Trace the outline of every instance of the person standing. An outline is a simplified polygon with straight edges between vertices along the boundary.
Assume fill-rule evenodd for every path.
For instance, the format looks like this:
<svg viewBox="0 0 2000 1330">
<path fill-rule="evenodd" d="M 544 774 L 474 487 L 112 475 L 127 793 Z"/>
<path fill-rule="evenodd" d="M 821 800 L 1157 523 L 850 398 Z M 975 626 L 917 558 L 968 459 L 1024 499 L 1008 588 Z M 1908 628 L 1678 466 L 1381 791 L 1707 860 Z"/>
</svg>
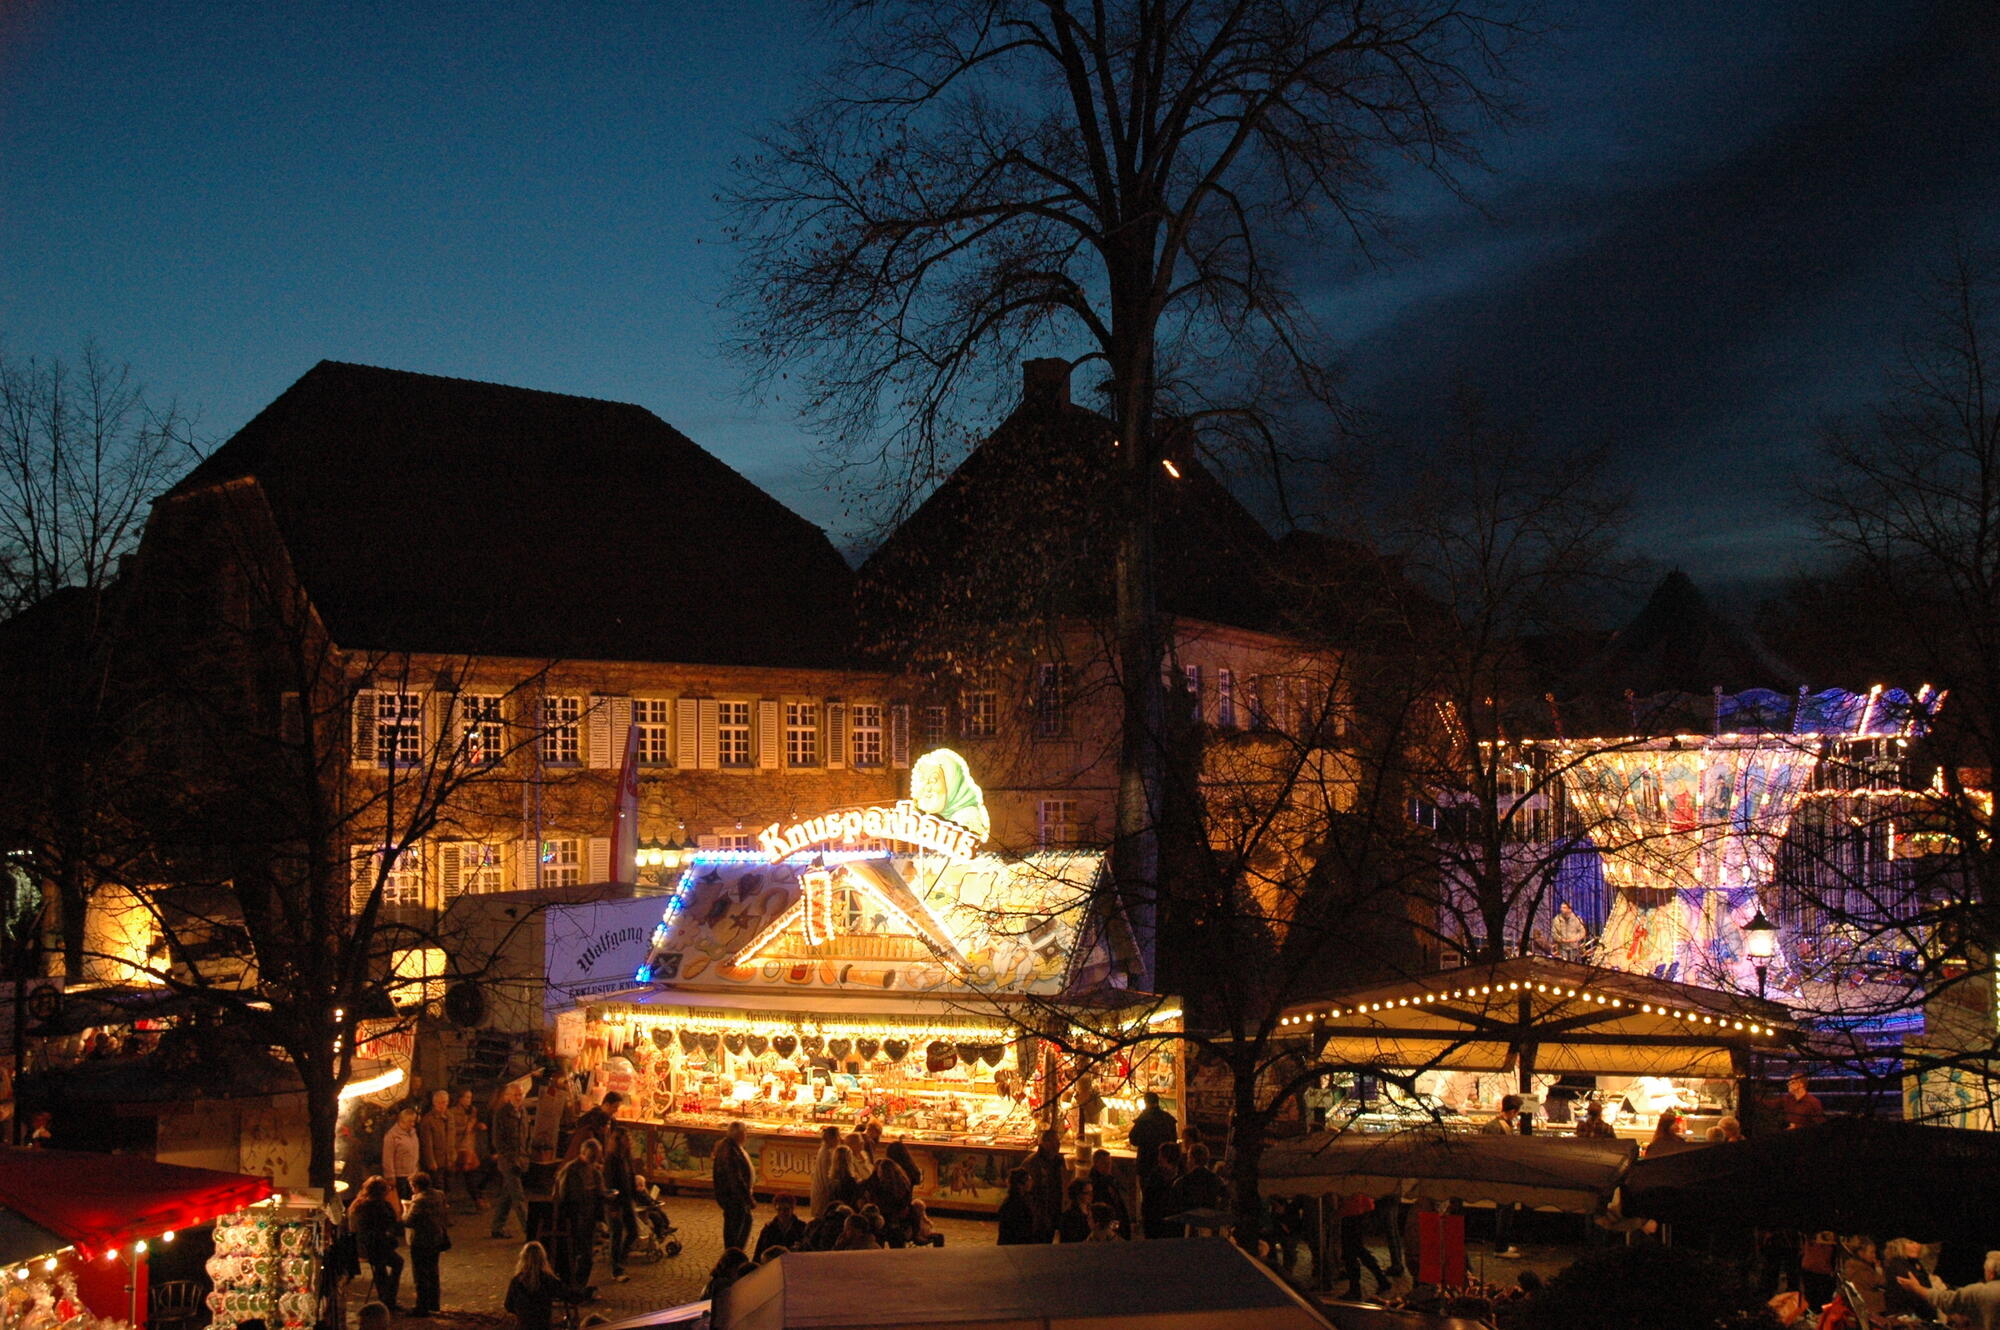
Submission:
<svg viewBox="0 0 2000 1330">
<path fill-rule="evenodd" d="M 452 1165 L 455 1144 L 448 1092 L 440 1090 L 433 1093 L 430 1107 L 419 1120 L 417 1126 L 420 1149 L 419 1169 L 438 1181 L 446 1178 Z"/>
<path fill-rule="evenodd" d="M 747 1128 L 742 1121 L 733 1121 L 712 1151 L 712 1184 L 716 1201 L 723 1211 L 723 1244 L 726 1249 L 742 1249 L 747 1246 L 752 1228 L 754 1172 L 746 1146 Z"/>
<path fill-rule="evenodd" d="M 1181 1157 L 1180 1147 L 1176 1141 L 1166 1141 L 1155 1154 L 1152 1169 L 1142 1176 L 1141 1201 L 1141 1217 L 1144 1234 L 1147 1239 L 1169 1239 L 1183 1236 L 1184 1228 L 1170 1219 L 1176 1213 L 1175 1192 L 1180 1173 Z"/>
<path fill-rule="evenodd" d="M 414 1108 L 406 1107 L 399 1111 L 395 1122 L 384 1134 L 382 1145 L 382 1176 L 403 1200 L 412 1195 L 411 1180 L 421 1170 L 421 1144 L 418 1128 L 418 1114 Z"/>
<path fill-rule="evenodd" d="M 1790 1130 L 1817 1125 L 1825 1121 L 1826 1115 L 1822 1102 L 1810 1092 L 1808 1075 L 1803 1071 L 1796 1071 L 1788 1078 L 1786 1095 L 1782 1107 L 1786 1129 Z"/>
<path fill-rule="evenodd" d="M 348 1210 L 347 1223 L 355 1238 L 359 1257 L 370 1265 L 375 1298 L 391 1309 L 395 1309 L 404 1262 L 398 1251 L 401 1244 L 402 1215 L 390 1183 L 385 1177 L 378 1175 L 365 1180 L 361 1189 L 361 1198 Z"/>
<path fill-rule="evenodd" d="M 1175 1117 L 1160 1106 L 1160 1097 L 1155 1091 L 1146 1091 L 1143 1097 L 1144 1108 L 1134 1119 L 1127 1137 L 1135 1152 L 1138 1171 L 1142 1179 L 1153 1166 L 1161 1147 L 1178 1139 L 1179 1125 Z"/>
<path fill-rule="evenodd" d="M 637 1221 L 634 1201 L 637 1191 L 637 1182 L 628 1133 L 623 1128 L 613 1128 L 603 1158 L 604 1182 L 609 1197 L 607 1201 L 610 1235 L 610 1252 L 614 1282 L 625 1282 L 628 1277 L 625 1270 L 627 1255 L 637 1236 Z"/>
<path fill-rule="evenodd" d="M 441 1308 L 440 1257 L 451 1245 L 449 1231 L 449 1206 L 443 1186 L 428 1173 L 419 1173 L 413 1180 L 414 1194 L 402 1220 L 409 1232 L 410 1264 L 415 1284 L 415 1303 L 411 1316 L 418 1317 L 434 1316 Z"/>
<path fill-rule="evenodd" d="M 481 1193 L 481 1156 L 478 1144 L 481 1124 L 472 1089 L 462 1089 L 449 1111 L 452 1138 L 451 1174 L 459 1180 L 472 1210 L 478 1212 L 484 1209 Z M 440 1178 L 440 1190 L 449 1195 L 449 1186 Z"/>
<path fill-rule="evenodd" d="M 1046 1243 L 1054 1238 L 1066 1199 L 1070 1170 L 1068 1162 L 1061 1153 L 1059 1134 L 1054 1128 L 1041 1132 L 1036 1149 L 1025 1163 L 1030 1179 L 1028 1198 L 1035 1217 L 1035 1242 Z"/>
<path fill-rule="evenodd" d="M 1578 1123 L 1574 1135 L 1580 1139 L 1616 1139 L 1616 1134 L 1612 1126 L 1604 1120 L 1604 1107 L 1603 1102 L 1594 1098 L 1588 1101 L 1582 1121 Z"/>
<path fill-rule="evenodd" d="M 1499 1112 L 1481 1128 L 1483 1134 L 1504 1136 L 1518 1134 L 1520 1130 L 1520 1115 L 1524 1100 L 1519 1094 L 1505 1094 L 1501 1099 Z M 1515 1207 L 1511 1204 L 1496 1204 L 1494 1211 L 1494 1234 L 1493 1243 L 1495 1255 L 1507 1259 L 1517 1259 L 1522 1254 L 1510 1241 L 1510 1223 Z"/>
<path fill-rule="evenodd" d="M 1007 1195 L 998 1210 L 998 1245 L 1027 1245 L 1048 1240 L 1036 1237 L 1036 1218 L 1029 1196 L 1031 1181 L 1028 1169 L 1018 1166 L 1009 1173 Z"/>
<path fill-rule="evenodd" d="M 1896 1276 L 1896 1283 L 1909 1300 L 1948 1317 L 1962 1318 L 1978 1330 L 2000 1330 L 2000 1251 L 1988 1251 L 1985 1256 L 1982 1271 L 1983 1281 L 1953 1290 L 1934 1278 L 1927 1281 L 1920 1279 L 1921 1265 L 1914 1272 L 1906 1271 Z"/>
<path fill-rule="evenodd" d="M 490 1111 L 491 1122 L 489 1135 L 493 1168 L 499 1181 L 500 1195 L 489 1227 L 492 1238 L 504 1238 L 509 1217 L 519 1208 L 526 1237 L 527 1206 L 522 1176 L 528 1165 L 525 1113 L 522 1106 L 523 1094 L 519 1082 L 510 1082 L 502 1087 Z"/>
<path fill-rule="evenodd" d="M 1223 1180 L 1210 1166 L 1210 1156 L 1206 1146 L 1197 1144 L 1188 1152 L 1186 1169 L 1175 1183 L 1172 1192 L 1172 1211 L 1182 1213 L 1197 1210 L 1221 1210 L 1225 1204 L 1226 1190 Z"/>
<path fill-rule="evenodd" d="M 1583 960 L 1588 931 L 1584 921 L 1574 911 L 1568 901 L 1562 901 L 1551 926 L 1551 937 L 1559 959 L 1579 964 Z"/>
<path fill-rule="evenodd" d="M 836 1151 L 842 1146 L 838 1127 L 828 1125 L 821 1128 L 820 1144 L 813 1163 L 809 1204 L 812 1217 L 817 1219 L 824 1215 L 833 1203 L 834 1193 L 834 1163 Z"/>
<path fill-rule="evenodd" d="M 584 1140 L 594 1140 L 599 1144 L 601 1156 L 609 1150 L 610 1134 L 623 1101 L 623 1095 L 615 1090 L 606 1094 L 598 1105 L 583 1113 L 576 1121 L 574 1128 L 570 1133 L 565 1154 L 567 1158 L 575 1158 Z"/>
<path fill-rule="evenodd" d="M 753 1256 L 761 1260 L 767 1250 L 775 1246 L 791 1251 L 803 1250 L 808 1226 L 796 1214 L 796 1198 L 784 1192 L 775 1196 L 776 1215 L 764 1224 L 758 1235 Z"/>
<path fill-rule="evenodd" d="M 531 1155 L 545 1148 L 551 1156 L 560 1157 L 576 1113 L 574 1098 L 565 1078 L 555 1067 L 542 1072 L 538 1091 L 534 1097 L 532 1119 L 529 1125 L 529 1148 Z"/>
<path fill-rule="evenodd" d="M 567 1283 L 580 1292 L 588 1288 L 594 1257 L 594 1240 L 607 1195 L 601 1167 L 601 1152 L 596 1140 L 585 1140 L 578 1155 L 562 1165 L 555 1178 L 554 1210 L 559 1244 L 558 1267 Z"/>
<path fill-rule="evenodd" d="M 1344 1296 L 1350 1299 L 1360 1298 L 1360 1272 L 1364 1264 L 1374 1277 L 1378 1294 L 1386 1292 L 1390 1286 L 1390 1281 L 1367 1243 L 1368 1227 L 1375 1203 L 1372 1197 L 1364 1194 L 1352 1194 L 1342 1198 L 1337 1214 L 1342 1258 L 1347 1284 Z"/>
<path fill-rule="evenodd" d="M 1108 1150 L 1098 1149 L 1092 1155 L 1089 1179 L 1092 1183 L 1094 1204 L 1105 1205 L 1111 1208 L 1119 1237 L 1124 1238 L 1131 1236 L 1131 1209 L 1124 1193 L 1125 1189 L 1115 1169 L 1114 1161 Z"/>
<path fill-rule="evenodd" d="M 554 1304 L 563 1290 L 563 1283 L 551 1267 L 546 1250 L 538 1241 L 523 1244 L 504 1301 L 504 1310 L 515 1317 L 515 1330 L 551 1330 Z"/>
<path fill-rule="evenodd" d="M 1068 1188 L 1067 1203 L 1058 1218 L 1057 1241 L 1065 1244 L 1086 1242 L 1090 1232 L 1093 1190 L 1090 1180 L 1085 1176 L 1072 1181 Z"/>
</svg>

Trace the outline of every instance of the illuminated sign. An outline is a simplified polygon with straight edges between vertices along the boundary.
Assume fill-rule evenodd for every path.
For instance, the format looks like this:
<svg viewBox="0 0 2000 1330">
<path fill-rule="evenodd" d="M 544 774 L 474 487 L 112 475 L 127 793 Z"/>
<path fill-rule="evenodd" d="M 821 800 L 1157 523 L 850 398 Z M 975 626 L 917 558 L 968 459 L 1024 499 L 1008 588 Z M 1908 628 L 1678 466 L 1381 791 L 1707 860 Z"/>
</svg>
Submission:
<svg viewBox="0 0 2000 1330">
<path fill-rule="evenodd" d="M 758 835 L 759 844 L 774 863 L 809 847 L 867 840 L 891 841 L 918 847 L 960 862 L 971 860 L 991 829 L 981 789 L 972 779 L 964 759 L 950 750 L 939 748 L 918 758 L 911 769 L 911 797 L 889 807 L 877 806 L 822 815 L 786 826 L 776 822 Z"/>
</svg>

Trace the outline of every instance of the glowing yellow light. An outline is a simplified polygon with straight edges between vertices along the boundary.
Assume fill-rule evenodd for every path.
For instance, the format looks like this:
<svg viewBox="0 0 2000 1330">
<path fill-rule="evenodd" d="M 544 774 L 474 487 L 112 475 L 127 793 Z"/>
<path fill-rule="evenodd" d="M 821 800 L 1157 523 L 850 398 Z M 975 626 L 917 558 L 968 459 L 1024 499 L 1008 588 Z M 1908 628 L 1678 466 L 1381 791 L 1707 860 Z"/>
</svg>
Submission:
<svg viewBox="0 0 2000 1330">
<path fill-rule="evenodd" d="M 1172 460 L 1163 458 L 1162 463 L 1163 467 L 1171 477 L 1177 479 L 1181 478 L 1181 473 Z"/>
<path fill-rule="evenodd" d="M 56 1269 L 57 1261 L 55 1257 L 50 1257 L 43 1262 L 43 1270 L 46 1272 L 52 1272 Z"/>
<path fill-rule="evenodd" d="M 105 1255 L 107 1259 L 116 1259 L 119 1254 L 119 1250 L 116 1246 L 107 1248 Z"/>
<path fill-rule="evenodd" d="M 145 1254 L 149 1249 L 148 1243 L 143 1239 L 136 1242 L 133 1249 L 136 1254 Z"/>
<path fill-rule="evenodd" d="M 167 1230 L 161 1236 L 162 1243 L 171 1243 L 175 1240 L 176 1230 Z"/>
</svg>

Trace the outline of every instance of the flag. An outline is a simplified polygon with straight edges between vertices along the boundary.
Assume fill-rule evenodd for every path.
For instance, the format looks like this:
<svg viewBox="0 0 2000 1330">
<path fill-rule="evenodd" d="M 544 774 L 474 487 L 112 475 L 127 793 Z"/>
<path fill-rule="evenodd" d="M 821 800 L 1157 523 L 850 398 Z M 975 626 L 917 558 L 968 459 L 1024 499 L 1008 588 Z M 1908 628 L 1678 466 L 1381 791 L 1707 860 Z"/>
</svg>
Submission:
<svg viewBox="0 0 2000 1330">
<path fill-rule="evenodd" d="M 636 860 L 638 841 L 639 785 L 638 742 L 639 726 L 631 723 L 627 727 L 625 751 L 620 773 L 613 840 L 612 880 L 621 883 L 636 883 Z"/>
</svg>

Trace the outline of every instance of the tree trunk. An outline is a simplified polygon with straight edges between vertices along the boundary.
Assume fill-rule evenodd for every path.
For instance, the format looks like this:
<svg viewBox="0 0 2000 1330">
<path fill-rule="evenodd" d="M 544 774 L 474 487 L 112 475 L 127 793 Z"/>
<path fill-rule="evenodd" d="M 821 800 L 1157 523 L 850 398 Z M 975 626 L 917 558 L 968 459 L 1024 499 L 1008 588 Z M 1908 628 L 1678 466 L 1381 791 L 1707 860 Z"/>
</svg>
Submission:
<svg viewBox="0 0 2000 1330">
<path fill-rule="evenodd" d="M 337 1142 L 340 1088 L 332 1059 L 310 1055 L 301 1057 L 295 1050 L 293 1060 L 305 1092 L 310 1143 L 309 1184 L 321 1190 L 321 1194 L 331 1199 L 337 1172 Z"/>
<path fill-rule="evenodd" d="M 1160 945 L 1163 909 L 1157 815 L 1160 799 L 1162 717 L 1161 660 L 1153 572 L 1155 455 L 1145 368 L 1129 352 L 1115 372 L 1121 486 L 1124 492 L 1116 550 L 1114 643 L 1122 688 L 1122 717 L 1112 871 L 1138 939 L 1145 972 L 1140 982 L 1156 991 L 1164 991 Z"/>
<path fill-rule="evenodd" d="M 66 856 L 57 875 L 57 908 L 62 937 L 64 976 L 68 982 L 78 982 L 84 978 L 84 966 L 87 943 L 86 925 L 89 895 L 80 866 L 73 857 Z"/>
<path fill-rule="evenodd" d="M 1270 1117 L 1269 1113 L 1258 1109 L 1256 1099 L 1257 1072 L 1252 1068 L 1233 1068 L 1234 1076 L 1230 1147 L 1231 1159 L 1229 1176 L 1235 1222 L 1234 1234 L 1237 1244 L 1254 1255 L 1257 1251 L 1264 1207 L 1259 1189 L 1261 1161 L 1267 1142 L 1266 1138 Z"/>
</svg>

